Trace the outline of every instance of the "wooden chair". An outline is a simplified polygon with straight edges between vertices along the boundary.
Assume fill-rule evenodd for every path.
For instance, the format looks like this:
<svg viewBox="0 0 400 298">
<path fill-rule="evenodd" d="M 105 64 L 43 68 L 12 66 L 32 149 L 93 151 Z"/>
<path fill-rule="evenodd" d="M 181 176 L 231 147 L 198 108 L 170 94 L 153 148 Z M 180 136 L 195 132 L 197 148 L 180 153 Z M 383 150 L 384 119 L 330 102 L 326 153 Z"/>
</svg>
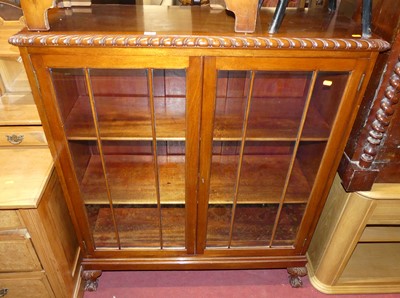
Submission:
<svg viewBox="0 0 400 298">
<path fill-rule="evenodd" d="M 274 14 L 271 24 L 270 24 L 268 32 L 272 34 L 277 33 L 282 22 L 285 14 L 286 8 L 290 0 L 278 0 L 278 2 Z M 363 0 L 362 5 L 362 37 L 367 38 L 371 37 L 371 18 L 372 4 L 372 0 Z M 328 0 L 328 8 L 331 13 L 336 12 L 337 0 Z M 299 0 L 299 7 L 304 7 L 305 3 L 305 0 Z M 314 5 L 315 1 L 310 0 L 311 6 Z M 259 0 L 259 5 L 263 4 L 263 0 Z"/>
</svg>

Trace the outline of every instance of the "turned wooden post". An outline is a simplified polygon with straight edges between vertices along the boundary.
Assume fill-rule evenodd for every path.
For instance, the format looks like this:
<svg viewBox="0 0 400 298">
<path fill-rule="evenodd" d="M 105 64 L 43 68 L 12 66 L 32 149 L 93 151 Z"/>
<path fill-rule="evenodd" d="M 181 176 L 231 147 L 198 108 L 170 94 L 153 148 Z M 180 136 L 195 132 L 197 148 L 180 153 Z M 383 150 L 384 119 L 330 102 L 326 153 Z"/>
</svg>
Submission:
<svg viewBox="0 0 400 298">
<path fill-rule="evenodd" d="M 21 0 L 21 5 L 24 15 L 28 30 L 33 31 L 47 31 L 51 28 L 49 26 L 47 12 L 49 8 L 55 8 L 56 0 Z"/>
</svg>

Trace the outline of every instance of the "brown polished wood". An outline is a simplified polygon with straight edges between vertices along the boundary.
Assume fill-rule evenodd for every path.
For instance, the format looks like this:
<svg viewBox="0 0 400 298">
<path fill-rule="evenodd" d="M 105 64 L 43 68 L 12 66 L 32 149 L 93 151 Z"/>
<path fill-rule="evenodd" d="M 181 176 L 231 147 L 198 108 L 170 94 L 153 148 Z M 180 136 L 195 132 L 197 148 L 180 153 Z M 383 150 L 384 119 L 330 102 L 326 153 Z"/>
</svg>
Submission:
<svg viewBox="0 0 400 298">
<path fill-rule="evenodd" d="M 234 19 L 221 10 L 205 7 L 104 7 L 93 5 L 90 9 L 74 11 L 69 16 L 62 10 L 49 10 L 51 31 L 37 33 L 24 30 L 9 40 L 20 47 L 49 144 L 84 255 L 83 268 L 88 271 L 88 287 L 94 290 L 99 270 L 215 269 L 305 267 L 305 254 L 333 178 L 378 52 L 387 49 L 388 44 L 379 38 L 365 39 L 351 36 L 359 32 L 359 25 L 344 17 L 338 17 L 335 24 L 329 16 L 311 12 L 291 11 L 277 36 L 272 37 L 264 32 L 271 14 L 266 10 L 261 13 L 261 26 L 252 34 L 233 33 Z M 296 284 L 305 270 L 295 269 L 293 278 Z M 299 20 L 308 30 L 299 29 Z"/>
<path fill-rule="evenodd" d="M 400 52 L 399 20 L 400 10 L 396 1 L 374 1 L 373 5 L 372 22 L 373 30 L 391 43 L 392 48 L 379 56 L 371 80 L 364 97 L 362 107 L 357 116 L 356 121 L 339 168 L 339 172 L 343 185 L 347 191 L 353 191 L 370 190 L 374 183 L 398 183 L 400 179 L 400 161 L 399 150 L 400 130 L 397 124 L 399 120 L 399 102 Z"/>
<path fill-rule="evenodd" d="M 258 0 L 244 0 L 240 1 L 230 0 L 225 0 L 226 8 L 231 11 L 235 14 L 235 32 L 244 32 L 251 33 L 255 31 L 256 24 L 258 11 Z"/>
<path fill-rule="evenodd" d="M 49 30 L 48 13 L 48 9 L 54 7 L 56 0 L 45 0 L 41 1 L 29 0 L 21 0 L 21 6 L 23 10 L 25 19 L 29 30 L 38 31 Z"/>
</svg>

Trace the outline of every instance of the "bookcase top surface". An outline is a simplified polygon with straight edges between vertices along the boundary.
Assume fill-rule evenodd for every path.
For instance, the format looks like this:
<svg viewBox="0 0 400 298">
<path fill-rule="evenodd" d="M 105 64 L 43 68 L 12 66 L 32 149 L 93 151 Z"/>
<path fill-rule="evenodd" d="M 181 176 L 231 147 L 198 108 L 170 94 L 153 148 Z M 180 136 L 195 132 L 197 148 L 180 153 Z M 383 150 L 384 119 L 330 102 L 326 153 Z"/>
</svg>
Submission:
<svg viewBox="0 0 400 298">
<path fill-rule="evenodd" d="M 10 43 L 20 46 L 108 46 L 131 47 L 188 47 L 221 48 L 302 49 L 333 50 L 386 51 L 390 46 L 386 41 L 376 37 L 368 39 L 361 38 L 361 26 L 345 16 L 330 14 L 319 9 L 310 10 L 288 9 L 279 32 L 275 34 L 268 34 L 268 26 L 272 19 L 274 9 L 261 8 L 257 21 L 255 33 L 234 33 L 235 17 L 229 11 L 207 7 L 176 6 L 94 5 L 89 7 L 66 9 L 52 9 L 48 12 L 50 30 L 46 32 L 30 32 L 25 29 L 18 34 L 10 38 Z"/>
</svg>

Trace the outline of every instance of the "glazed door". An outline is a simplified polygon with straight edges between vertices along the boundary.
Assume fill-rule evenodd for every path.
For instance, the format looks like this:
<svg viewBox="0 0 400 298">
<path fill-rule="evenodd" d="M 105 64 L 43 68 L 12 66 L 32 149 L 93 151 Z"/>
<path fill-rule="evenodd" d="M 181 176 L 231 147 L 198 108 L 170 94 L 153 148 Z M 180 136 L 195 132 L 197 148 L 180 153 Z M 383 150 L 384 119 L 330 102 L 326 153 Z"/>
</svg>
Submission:
<svg viewBox="0 0 400 298">
<path fill-rule="evenodd" d="M 365 64 L 352 60 L 314 59 L 208 58 L 205 62 L 205 91 L 202 115 L 200 180 L 199 189 L 199 226 L 197 253 L 221 255 L 221 250 L 228 254 L 247 254 L 252 249 L 254 254 L 264 254 L 292 255 L 301 253 L 313 217 L 318 216 L 318 202 L 327 181 L 335 170 L 335 153 L 343 144 L 344 123 L 350 121 L 355 97 Z"/>
<path fill-rule="evenodd" d="M 155 253 L 193 253 L 195 245 L 196 201 L 196 188 L 198 168 L 198 148 L 200 92 L 196 89 L 201 86 L 200 65 L 201 59 L 177 58 L 160 62 L 156 57 L 114 58 L 100 67 L 96 58 L 86 57 L 81 67 L 75 62 L 73 67 L 57 62 L 55 58 L 50 56 L 43 59 L 46 74 L 51 80 L 51 92 L 54 99 L 44 99 L 58 114 L 50 123 L 55 135 L 59 133 L 56 128 L 62 128 L 65 149 L 61 148 L 60 164 L 66 162 L 71 165 L 72 171 L 64 173 L 76 212 L 80 215 L 78 219 L 88 251 L 92 254 L 122 251 L 132 253 L 151 250 Z M 77 61 L 72 57 L 63 57 L 63 61 Z"/>
</svg>

